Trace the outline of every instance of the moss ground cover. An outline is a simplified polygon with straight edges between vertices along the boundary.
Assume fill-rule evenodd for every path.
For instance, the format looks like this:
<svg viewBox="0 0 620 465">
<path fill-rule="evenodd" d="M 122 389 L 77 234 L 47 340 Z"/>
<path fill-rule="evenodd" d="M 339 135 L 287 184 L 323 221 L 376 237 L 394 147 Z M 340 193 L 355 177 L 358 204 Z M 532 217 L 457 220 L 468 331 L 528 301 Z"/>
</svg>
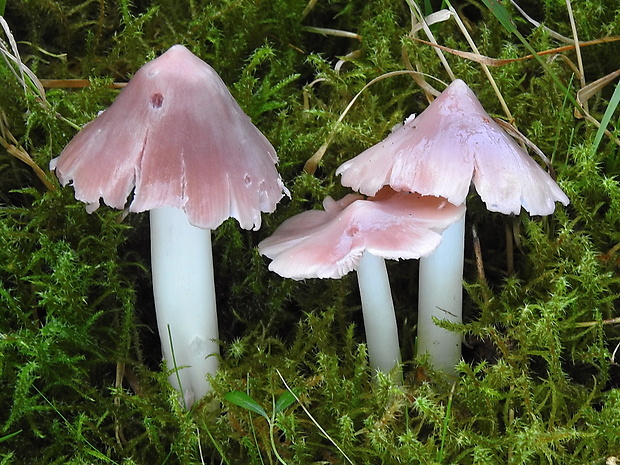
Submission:
<svg viewBox="0 0 620 465">
<path fill-rule="evenodd" d="M 417 464 L 612 464 L 620 460 L 620 275 L 620 158 L 616 79 L 595 90 L 578 116 L 572 101 L 582 87 L 617 71 L 620 42 L 609 41 L 560 51 L 524 60 L 513 59 L 564 46 L 572 36 L 571 15 L 582 43 L 620 33 L 620 8 L 592 0 L 517 2 L 540 26 L 533 25 L 510 3 L 463 1 L 452 5 L 481 55 L 507 61 L 489 68 L 515 125 L 551 159 L 557 180 L 572 202 L 548 218 L 510 217 L 487 212 L 474 195 L 468 200 L 465 279 L 464 355 L 456 382 L 432 371 L 424 359 L 415 359 L 417 265 L 413 260 L 388 263 L 403 354 L 405 383 L 395 386 L 388 375 L 373 381 L 368 365 L 355 275 L 338 280 L 290 281 L 271 273 L 255 246 L 288 217 L 319 206 L 326 194 L 338 198 L 348 192 L 334 175 L 337 166 L 385 137 L 393 126 L 429 105 L 423 91 L 406 70 L 423 72 L 428 83 L 441 90 L 451 78 L 434 48 L 411 38 L 416 5 L 423 16 L 448 10 L 447 2 L 398 0 L 307 2 L 299 0 L 77 1 L 9 1 L 4 10 L 3 57 L 9 55 L 14 39 L 22 61 L 45 86 L 44 92 L 11 61 L 0 60 L 0 373 L 0 463 L 235 464 Z M 222 350 L 221 370 L 213 380 L 213 398 L 186 413 L 166 380 L 170 367 L 162 367 L 150 285 L 148 217 L 101 208 L 89 216 L 68 187 L 62 189 L 46 167 L 82 126 L 111 103 L 119 91 L 110 84 L 127 81 L 140 66 L 179 42 L 216 68 L 245 112 L 278 150 L 280 172 L 291 194 L 256 232 L 243 230 L 231 219 L 213 236 Z M 443 51 L 452 73 L 472 87 L 490 115 L 506 118 L 506 112 L 478 62 Z M 438 44 L 458 51 L 473 51 L 453 17 L 428 26 Z M 303 172 L 307 160 L 323 146 L 324 155 L 314 173 Z M 605 119 L 607 135 L 596 127 Z"/>
</svg>

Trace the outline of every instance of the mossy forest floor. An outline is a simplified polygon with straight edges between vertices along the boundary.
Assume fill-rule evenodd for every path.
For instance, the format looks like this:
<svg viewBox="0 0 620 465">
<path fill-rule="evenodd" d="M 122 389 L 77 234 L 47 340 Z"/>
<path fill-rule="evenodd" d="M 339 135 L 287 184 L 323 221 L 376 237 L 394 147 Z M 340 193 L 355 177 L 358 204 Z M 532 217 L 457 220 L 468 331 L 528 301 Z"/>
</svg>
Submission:
<svg viewBox="0 0 620 465">
<path fill-rule="evenodd" d="M 465 347 L 457 381 L 446 379 L 414 355 L 416 331 L 417 261 L 388 263 L 400 332 L 405 383 L 395 386 L 386 375 L 374 382 L 368 365 L 355 272 L 339 280 L 288 281 L 271 272 L 255 246 L 287 218 L 307 209 L 320 208 L 324 196 L 339 198 L 349 192 L 335 175 L 336 166 L 386 137 L 392 127 L 429 104 L 413 75 L 390 72 L 416 69 L 439 91 L 452 79 L 434 47 L 414 40 L 413 36 L 457 50 L 474 53 L 454 15 L 428 26 L 435 39 L 412 29 L 422 15 L 448 10 L 447 2 L 424 0 L 186 0 L 125 0 L 73 1 L 23 0 L 6 2 L 3 57 L 12 52 L 13 39 L 31 78 L 12 62 L 0 59 L 0 450 L 0 464 L 489 464 L 616 464 L 620 459 L 620 181 L 618 76 L 620 41 L 590 42 L 620 34 L 620 6 L 599 0 L 526 0 L 517 2 L 541 27 L 527 20 L 512 3 L 490 1 L 455 1 L 452 5 L 479 54 L 496 60 L 489 69 L 515 125 L 551 159 L 559 183 L 572 202 L 545 219 L 488 213 L 475 194 L 468 200 L 464 308 Z M 177 43 L 183 44 L 217 70 L 245 112 L 278 150 L 280 174 L 291 193 L 256 231 L 244 231 L 231 219 L 213 233 L 222 354 L 212 398 L 186 413 L 165 378 L 155 320 L 150 280 L 148 214 L 125 214 L 104 206 L 88 215 L 70 187 L 61 188 L 48 166 L 81 127 L 109 105 L 120 91 L 110 84 L 127 81 L 139 67 Z M 444 51 L 449 70 L 472 88 L 491 115 L 509 119 L 479 62 Z M 245 391 L 253 400 L 246 409 L 223 399 L 230 391 Z M 326 143 L 325 155 L 314 174 L 304 172 L 304 163 Z M 578 91 L 606 75 L 610 82 L 594 88 L 590 98 Z M 582 46 L 574 50 L 571 17 Z M 587 104 L 587 111 L 576 112 L 576 98 Z M 563 48 L 531 59 L 531 48 L 539 52 Z M 474 247 L 473 226 L 478 231 L 479 247 Z M 349 102 L 361 94 L 338 123 Z"/>
</svg>

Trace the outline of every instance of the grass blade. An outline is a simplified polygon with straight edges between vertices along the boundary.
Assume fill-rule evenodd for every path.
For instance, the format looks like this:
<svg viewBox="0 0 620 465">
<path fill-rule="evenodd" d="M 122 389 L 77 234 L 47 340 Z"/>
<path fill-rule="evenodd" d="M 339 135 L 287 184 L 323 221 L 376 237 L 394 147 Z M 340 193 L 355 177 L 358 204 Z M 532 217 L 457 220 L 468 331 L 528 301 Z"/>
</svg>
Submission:
<svg viewBox="0 0 620 465">
<path fill-rule="evenodd" d="M 620 103 L 620 85 L 617 84 L 613 94 L 611 98 L 601 121 L 601 123 L 596 133 L 592 149 L 594 154 L 596 152 L 604 134 L 605 134 L 605 130 L 611 119 L 615 111 Z"/>
<path fill-rule="evenodd" d="M 265 417 L 269 422 L 270 418 L 267 413 L 262 406 L 255 401 L 252 397 L 245 393 L 241 391 L 231 391 L 224 396 L 224 399 L 238 406 L 259 414 L 264 417 Z"/>
<path fill-rule="evenodd" d="M 483 0 L 483 2 L 500 22 L 507 31 L 512 33 L 516 33 L 517 29 L 508 11 L 499 0 Z"/>
</svg>

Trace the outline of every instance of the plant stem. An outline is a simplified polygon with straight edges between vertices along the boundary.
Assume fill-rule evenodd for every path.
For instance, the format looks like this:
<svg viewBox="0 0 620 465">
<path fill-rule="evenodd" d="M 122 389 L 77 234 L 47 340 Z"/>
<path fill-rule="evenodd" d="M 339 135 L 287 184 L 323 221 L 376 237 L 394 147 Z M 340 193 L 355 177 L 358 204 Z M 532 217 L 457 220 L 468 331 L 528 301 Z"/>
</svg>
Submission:
<svg viewBox="0 0 620 465">
<path fill-rule="evenodd" d="M 384 259 L 365 251 L 360 260 L 357 271 L 367 343 L 371 368 L 374 372 L 379 371 L 389 373 L 400 364 L 401 360 L 397 326 L 388 276 Z M 402 381 L 400 372 L 395 376 L 395 381 Z"/>
<path fill-rule="evenodd" d="M 215 374 L 218 367 L 218 332 L 210 231 L 198 228 L 190 224 L 184 212 L 177 208 L 159 207 L 150 212 L 152 276 L 158 326 L 161 340 L 163 357 L 169 368 L 178 367 L 178 375 L 172 374 L 169 378 L 170 383 L 184 395 L 188 409 L 195 400 L 201 399 L 211 389 L 206 374 Z M 174 362 L 170 345 L 174 343 Z"/>
<path fill-rule="evenodd" d="M 461 333 L 449 331 L 436 325 L 432 318 L 458 323 L 462 323 L 462 288 L 464 253 L 464 230 L 465 214 L 461 219 L 447 228 L 442 235 L 442 241 L 438 248 L 429 256 L 420 258 L 419 277 L 418 329 L 417 352 L 418 356 L 428 353 L 430 358 L 430 363 L 437 369 L 451 376 L 456 376 L 455 367 L 461 357 Z"/>
</svg>

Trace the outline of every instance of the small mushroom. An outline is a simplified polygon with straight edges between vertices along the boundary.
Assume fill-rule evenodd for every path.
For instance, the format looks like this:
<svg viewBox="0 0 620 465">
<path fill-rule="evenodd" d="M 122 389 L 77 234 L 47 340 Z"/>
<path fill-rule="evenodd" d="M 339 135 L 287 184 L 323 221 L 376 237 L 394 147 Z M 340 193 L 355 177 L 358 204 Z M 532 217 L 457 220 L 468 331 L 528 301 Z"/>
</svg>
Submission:
<svg viewBox="0 0 620 465">
<path fill-rule="evenodd" d="M 510 214 L 518 214 L 523 206 L 531 215 L 548 215 L 554 211 L 556 200 L 567 206 L 569 200 L 552 178 L 518 146 L 486 112 L 470 88 L 462 80 L 456 80 L 418 116 L 408 118 L 403 125 L 380 142 L 340 166 L 336 173 L 342 175 L 342 184 L 367 195 L 373 195 L 385 185 L 396 190 L 443 197 L 456 206 L 464 204 L 472 183 L 489 210 Z M 444 239 L 436 252 L 421 260 L 418 319 L 418 354 L 430 353 L 431 364 L 447 373 L 454 373 L 454 368 L 460 357 L 461 335 L 438 327 L 433 322 L 433 317 L 458 322 L 462 321 L 462 285 L 464 217 L 444 232 Z"/>
<path fill-rule="evenodd" d="M 441 231 L 464 214 L 464 207 L 457 207 L 438 197 L 425 197 L 415 194 L 401 193 L 385 188 L 372 198 L 364 199 L 361 195 L 349 194 L 337 202 L 328 196 L 323 202 L 324 210 L 307 211 L 290 218 L 280 225 L 270 237 L 258 244 L 260 253 L 272 259 L 268 268 L 282 276 L 298 280 L 309 278 L 340 278 L 352 270 L 357 269 L 367 343 L 371 368 L 375 371 L 389 372 L 401 362 L 397 327 L 387 273 L 384 259 L 412 259 L 431 253 L 441 242 Z"/>
<path fill-rule="evenodd" d="M 86 203 L 89 213 L 98 208 L 101 199 L 109 206 L 122 209 L 129 200 L 129 212 L 150 211 L 153 282 L 158 324 L 164 357 L 168 367 L 176 366 L 180 369 L 169 378 L 172 385 L 183 391 L 188 408 L 211 389 L 206 374 L 213 374 L 217 371 L 219 349 L 210 232 L 229 217 L 236 218 L 243 229 L 259 229 L 261 222 L 261 212 L 272 212 L 286 191 L 275 167 L 277 157 L 274 149 L 239 106 L 213 68 L 180 45 L 175 45 L 159 57 L 140 68 L 110 107 L 82 129 L 50 165 L 63 186 L 71 181 L 77 199 Z"/>
</svg>

